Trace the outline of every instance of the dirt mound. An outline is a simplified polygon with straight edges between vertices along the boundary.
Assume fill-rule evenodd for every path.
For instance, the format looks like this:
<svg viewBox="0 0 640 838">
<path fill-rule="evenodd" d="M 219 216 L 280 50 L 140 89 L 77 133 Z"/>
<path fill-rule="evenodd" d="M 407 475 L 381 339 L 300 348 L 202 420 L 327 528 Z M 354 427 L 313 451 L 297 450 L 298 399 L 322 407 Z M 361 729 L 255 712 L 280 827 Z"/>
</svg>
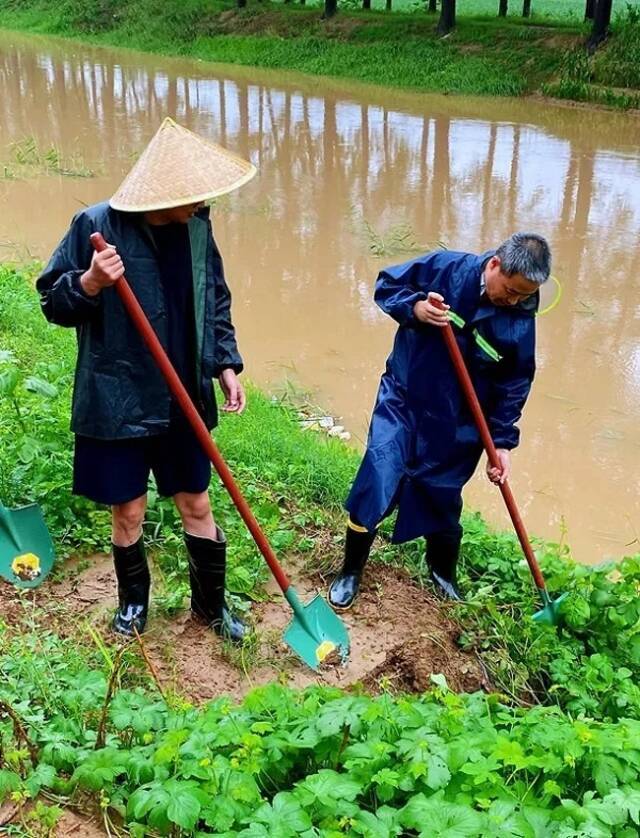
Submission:
<svg viewBox="0 0 640 838">
<path fill-rule="evenodd" d="M 432 687 L 431 674 L 443 673 L 452 689 L 471 691 L 489 686 L 481 662 L 461 650 L 457 644 L 459 629 L 446 615 L 447 608 L 401 570 L 372 562 L 365 576 L 362 589 L 354 607 L 342 616 L 350 634 L 351 650 L 347 665 L 335 665 L 317 673 L 303 666 L 280 639 L 292 615 L 274 585 L 270 592 L 274 598 L 253 606 L 250 618 L 256 630 L 249 643 L 239 650 L 223 643 L 185 610 L 172 619 L 158 613 L 152 605 L 147 631 L 143 637 L 144 651 L 164 690 L 176 691 L 198 702 L 224 694 L 240 699 L 250 688 L 276 680 L 299 688 L 315 683 L 347 687 L 360 683 L 373 692 L 383 687 L 399 691 L 420 692 Z M 75 574 L 71 568 L 61 582 L 45 584 L 35 591 L 19 594 L 7 585 L 0 587 L 0 612 L 13 623 L 25 618 L 32 608 L 32 602 L 46 611 L 47 625 L 65 636 L 77 635 L 76 620 L 89 618 L 98 631 L 109 637 L 109 623 L 117 591 L 110 557 L 96 555 Z M 294 586 L 305 603 L 318 593 L 325 594 L 325 580 L 294 574 Z"/>
<path fill-rule="evenodd" d="M 458 657 L 452 658 L 440 639 L 425 636 L 403 643 L 399 643 L 388 652 L 383 662 L 367 675 L 362 684 L 370 692 L 377 692 L 383 687 L 397 693 L 421 693 L 433 687 L 432 675 L 440 674 L 444 675 L 449 688 L 461 692 L 470 692 L 483 688 L 489 688 L 488 676 L 482 677 L 485 671 L 478 667 L 478 662 L 471 659 L 462 662 Z"/>
</svg>

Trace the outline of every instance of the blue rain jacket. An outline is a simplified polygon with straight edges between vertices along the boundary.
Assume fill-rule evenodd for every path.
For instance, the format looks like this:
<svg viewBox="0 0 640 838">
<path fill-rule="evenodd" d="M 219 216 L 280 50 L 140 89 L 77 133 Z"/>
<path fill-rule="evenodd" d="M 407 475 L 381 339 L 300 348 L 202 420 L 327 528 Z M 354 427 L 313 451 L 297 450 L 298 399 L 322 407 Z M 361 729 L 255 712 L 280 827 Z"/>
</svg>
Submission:
<svg viewBox="0 0 640 838">
<path fill-rule="evenodd" d="M 497 448 L 512 449 L 519 443 L 518 422 L 535 374 L 535 315 L 539 302 L 538 292 L 516 306 L 498 307 L 481 294 L 481 272 L 494 251 L 478 255 L 440 250 L 381 272 L 376 282 L 375 299 L 380 308 L 400 324 L 381 382 L 371 421 L 366 452 L 345 506 L 351 515 L 370 530 L 395 509 L 399 509 L 392 541 L 399 543 L 434 532 L 457 528 L 462 508 L 462 488 L 474 472 L 482 452 L 482 444 L 439 329 L 415 320 L 412 307 L 430 291 L 440 292 L 449 306 L 467 322 L 463 329 L 453 328 Z M 503 357 L 496 363 L 479 347 L 472 333 L 475 328 Z"/>
<path fill-rule="evenodd" d="M 105 288 L 95 298 L 85 294 L 79 279 L 90 265 L 93 251 L 89 236 L 98 230 L 110 244 L 115 245 L 124 263 L 126 277 L 165 350 L 167 346 L 167 315 L 155 244 L 143 214 L 115 211 L 105 202 L 83 210 L 75 216 L 69 230 L 36 283 L 44 315 L 50 322 L 77 329 L 78 351 L 72 406 L 71 429 L 77 434 L 100 439 L 121 439 L 159 434 L 167 431 L 170 420 L 171 394 L 155 362 L 124 308 L 114 287 Z M 218 420 L 212 379 L 227 367 L 241 373 L 243 367 L 230 314 L 231 296 L 224 277 L 222 260 L 212 235 L 208 208 L 202 208 L 188 223 L 193 278 L 196 337 L 196 379 L 199 388 L 197 406 L 208 428 L 213 428 Z"/>
</svg>

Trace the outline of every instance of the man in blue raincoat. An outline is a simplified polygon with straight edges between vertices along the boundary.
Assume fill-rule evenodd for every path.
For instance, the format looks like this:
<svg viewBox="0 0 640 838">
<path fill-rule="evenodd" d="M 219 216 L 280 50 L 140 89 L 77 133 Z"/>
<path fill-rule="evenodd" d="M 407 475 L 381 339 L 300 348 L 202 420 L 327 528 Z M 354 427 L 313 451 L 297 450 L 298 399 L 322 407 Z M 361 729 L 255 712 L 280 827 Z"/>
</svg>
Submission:
<svg viewBox="0 0 640 838">
<path fill-rule="evenodd" d="M 372 416 L 366 452 L 345 506 L 349 513 L 343 568 L 330 587 L 329 602 L 337 609 L 349 608 L 357 595 L 362 575 L 379 523 L 397 509 L 393 541 L 399 543 L 426 536 L 426 559 L 437 593 L 451 599 L 460 599 L 456 576 L 461 537 L 462 489 L 475 471 L 482 452 L 480 437 L 461 391 L 440 330 L 449 318 L 448 308 L 465 322 L 453 329 L 488 422 L 501 464 L 499 469 L 486 466 L 489 480 L 503 483 L 510 473 L 510 451 L 518 445 L 519 431 L 516 426 L 529 393 L 535 370 L 535 316 L 539 302 L 539 287 L 550 277 L 550 250 L 545 238 L 533 233 L 515 233 L 496 250 L 479 255 L 441 250 L 381 272 L 376 283 L 375 299 L 380 308 L 399 323 L 392 352 L 388 358 Z"/>
</svg>

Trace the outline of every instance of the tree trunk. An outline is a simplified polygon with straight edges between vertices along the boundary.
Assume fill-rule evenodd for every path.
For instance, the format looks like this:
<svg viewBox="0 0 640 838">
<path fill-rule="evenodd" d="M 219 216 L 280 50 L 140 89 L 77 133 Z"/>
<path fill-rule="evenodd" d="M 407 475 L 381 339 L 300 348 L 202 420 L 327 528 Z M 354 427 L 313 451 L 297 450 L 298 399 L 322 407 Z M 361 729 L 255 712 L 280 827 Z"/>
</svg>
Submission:
<svg viewBox="0 0 640 838">
<path fill-rule="evenodd" d="M 392 0 L 386 0 L 385 9 L 387 11 L 391 11 L 392 9 Z"/>
<path fill-rule="evenodd" d="M 371 0 L 363 0 L 363 3 L 362 8 L 365 10 L 370 10 L 371 8 Z"/>
<path fill-rule="evenodd" d="M 324 8 L 323 19 L 328 19 L 332 17 L 336 14 L 337 10 L 337 0 L 325 0 Z"/>
<path fill-rule="evenodd" d="M 612 0 L 597 0 L 594 15 L 594 19 L 592 31 L 589 39 L 587 45 L 590 50 L 594 50 L 606 39 L 608 35 L 612 9 Z"/>
<path fill-rule="evenodd" d="M 523 0 L 523 9 L 522 14 L 523 18 L 529 18 L 531 14 L 531 0 Z"/>
<path fill-rule="evenodd" d="M 437 29 L 437 33 L 441 35 L 445 35 L 452 31 L 455 26 L 456 4 L 456 0 L 442 0 L 441 13 Z"/>
<path fill-rule="evenodd" d="M 437 12 L 437 0 L 428 0 L 428 12 L 434 14 Z"/>
<path fill-rule="evenodd" d="M 594 19 L 594 16 L 596 4 L 596 0 L 586 0 L 585 7 L 585 15 L 584 17 L 585 21 Z"/>
<path fill-rule="evenodd" d="M 499 10 L 498 15 L 501 17 L 505 17 L 507 16 L 508 8 L 508 0 L 500 0 L 499 6 Z"/>
<path fill-rule="evenodd" d="M 246 7 L 247 3 L 247 0 L 237 0 L 237 6 L 238 8 L 242 8 Z"/>
</svg>

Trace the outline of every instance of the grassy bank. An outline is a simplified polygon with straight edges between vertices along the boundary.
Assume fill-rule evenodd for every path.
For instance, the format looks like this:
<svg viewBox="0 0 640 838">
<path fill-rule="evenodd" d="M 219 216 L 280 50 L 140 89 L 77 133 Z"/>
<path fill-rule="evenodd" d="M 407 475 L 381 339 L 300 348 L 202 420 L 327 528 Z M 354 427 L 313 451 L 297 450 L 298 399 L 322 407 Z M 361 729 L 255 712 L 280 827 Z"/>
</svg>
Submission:
<svg viewBox="0 0 640 838">
<path fill-rule="evenodd" d="M 560 545 L 539 543 L 536 547 L 552 590 L 570 590 L 561 631 L 532 624 L 535 596 L 513 536 L 489 532 L 478 516 L 466 515 L 462 581 L 469 594 L 468 604 L 455 609 L 463 645 L 480 653 L 500 694 L 455 695 L 437 675 L 432 693 L 418 696 L 368 695 L 321 687 L 299 692 L 274 684 L 250 694 L 240 706 L 224 698 L 198 708 L 178 694 L 160 694 L 135 649 L 108 641 L 84 618 L 62 638 L 52 629 L 53 615 L 24 601 L 22 616 L 0 616 L 0 799 L 13 802 L 41 837 L 64 805 L 88 800 L 99 809 L 111 834 L 118 835 L 123 821 L 132 835 L 325 837 L 418 835 L 485 836 L 637 836 L 640 813 L 640 556 L 597 569 L 576 566 Z M 0 498 L 10 504 L 34 500 L 43 504 L 60 556 L 104 550 L 109 538 L 107 513 L 69 495 L 71 443 L 68 420 L 75 351 L 74 331 L 48 326 L 39 311 L 32 283 L 35 268 L 0 267 L 0 437 L 11 442 L 0 447 Z M 252 389 L 246 416 L 224 418 L 216 439 L 285 564 L 316 562 L 324 552 L 339 556 L 344 522 L 340 507 L 359 457 L 340 441 L 300 430 L 298 410 Z M 166 583 L 154 596 L 168 612 L 182 609 L 188 588 L 177 523 L 171 505 L 152 496 L 146 534 Z M 223 491 L 212 489 L 213 503 L 233 546 L 229 579 L 232 591 L 250 598 L 262 597 L 263 565 Z M 383 536 L 375 558 L 405 565 L 417 579 L 423 574 L 421 543 L 394 548 Z M 25 804 L 39 795 L 46 800 L 30 814 Z M 72 573 L 61 560 L 56 573 Z"/>
<path fill-rule="evenodd" d="M 0 25 L 21 30 L 75 37 L 94 42 L 222 62 L 290 70 L 427 91 L 468 94 L 517 96 L 542 90 L 548 94 L 626 107 L 637 106 L 637 54 L 640 37 L 636 11 L 631 7 L 625 20 L 617 22 L 611 42 L 596 58 L 583 59 L 581 45 L 586 33 L 584 26 L 573 18 L 531 18 L 461 17 L 454 33 L 444 39 L 435 36 L 435 19 L 418 6 L 401 13 L 365 12 L 353 7 L 342 9 L 334 20 L 321 22 L 318 9 L 258 1 L 241 10 L 219 0 L 169 1 L 159 5 L 146 0 L 104 0 L 90 7 L 76 0 L 54 3 L 49 0 L 0 0 Z"/>
</svg>

